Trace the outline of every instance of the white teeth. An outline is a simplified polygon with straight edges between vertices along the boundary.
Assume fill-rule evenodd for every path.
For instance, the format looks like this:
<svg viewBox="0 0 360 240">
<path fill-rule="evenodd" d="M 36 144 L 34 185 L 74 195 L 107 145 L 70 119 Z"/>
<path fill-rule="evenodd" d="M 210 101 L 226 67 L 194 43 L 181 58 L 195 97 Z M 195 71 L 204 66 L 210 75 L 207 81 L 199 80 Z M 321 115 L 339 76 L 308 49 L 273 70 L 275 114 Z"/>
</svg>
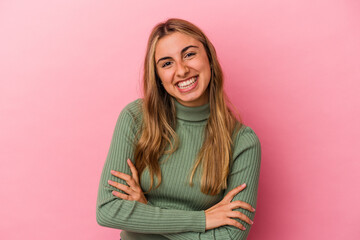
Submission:
<svg viewBox="0 0 360 240">
<path fill-rule="evenodd" d="M 189 80 L 178 83 L 177 86 L 182 89 L 186 88 L 192 85 L 197 79 L 197 77 L 194 77 L 190 79 Z"/>
</svg>

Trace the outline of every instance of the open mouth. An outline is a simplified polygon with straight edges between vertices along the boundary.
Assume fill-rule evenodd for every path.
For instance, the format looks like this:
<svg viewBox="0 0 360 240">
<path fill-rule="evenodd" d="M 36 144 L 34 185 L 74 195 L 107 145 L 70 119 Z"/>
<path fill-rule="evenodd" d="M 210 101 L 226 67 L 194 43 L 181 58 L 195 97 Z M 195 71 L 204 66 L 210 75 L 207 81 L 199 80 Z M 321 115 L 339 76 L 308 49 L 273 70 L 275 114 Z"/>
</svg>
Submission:
<svg viewBox="0 0 360 240">
<path fill-rule="evenodd" d="M 197 84 L 198 76 L 195 76 L 188 80 L 184 81 L 182 81 L 176 84 L 177 87 L 182 90 L 186 90 L 189 89 L 195 85 L 196 82 Z"/>
</svg>

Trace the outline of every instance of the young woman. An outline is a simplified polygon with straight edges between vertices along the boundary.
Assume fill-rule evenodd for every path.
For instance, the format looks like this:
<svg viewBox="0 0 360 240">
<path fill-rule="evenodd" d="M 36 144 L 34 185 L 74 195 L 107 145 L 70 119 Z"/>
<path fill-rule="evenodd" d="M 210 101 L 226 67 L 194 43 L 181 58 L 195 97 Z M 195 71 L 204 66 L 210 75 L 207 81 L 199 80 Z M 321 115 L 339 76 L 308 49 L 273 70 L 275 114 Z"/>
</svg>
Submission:
<svg viewBox="0 0 360 240">
<path fill-rule="evenodd" d="M 109 151 L 100 180 L 97 204 L 97 220 L 100 225 L 124 230 L 121 233 L 122 240 L 161 239 L 181 240 L 202 239 L 246 239 L 255 213 L 261 154 L 259 141 L 253 130 L 237 120 L 227 104 L 226 96 L 223 89 L 223 75 L 213 45 L 200 29 L 187 21 L 179 19 L 170 19 L 155 26 L 149 38 L 145 59 L 143 85 L 144 97 L 130 103 L 123 109 L 118 118 Z"/>
</svg>

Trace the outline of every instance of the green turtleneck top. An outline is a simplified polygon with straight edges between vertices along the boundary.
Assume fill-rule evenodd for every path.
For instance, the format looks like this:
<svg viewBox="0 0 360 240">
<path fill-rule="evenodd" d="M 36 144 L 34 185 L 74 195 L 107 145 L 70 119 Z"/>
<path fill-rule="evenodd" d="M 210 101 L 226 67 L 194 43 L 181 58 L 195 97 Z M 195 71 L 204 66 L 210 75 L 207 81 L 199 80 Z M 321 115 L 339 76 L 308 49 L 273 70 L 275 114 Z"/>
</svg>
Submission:
<svg viewBox="0 0 360 240">
<path fill-rule="evenodd" d="M 246 228 L 245 232 L 233 226 L 228 225 L 205 231 L 206 221 L 204 210 L 208 209 L 223 199 L 228 192 L 243 183 L 248 184 L 246 188 L 235 196 L 232 201 L 239 200 L 246 202 L 256 208 L 257 193 L 260 168 L 261 151 L 259 140 L 252 129 L 243 124 L 234 141 L 233 158 L 228 177 L 228 188 L 217 195 L 213 196 L 203 194 L 200 189 L 200 171 L 196 171 L 193 181 L 193 188 L 189 184 L 189 177 L 204 138 L 204 131 L 210 111 L 209 104 L 197 107 L 185 107 L 175 100 L 177 122 L 175 130 L 179 138 L 179 147 L 166 161 L 160 164 L 162 179 L 160 186 L 154 189 L 158 182 L 155 175 L 153 189 L 146 196 L 148 204 L 116 198 L 112 193 L 113 190 L 119 190 L 109 185 L 106 181 L 111 180 L 127 185 L 125 181 L 112 175 L 109 171 L 114 170 L 132 175 L 126 160 L 130 158 L 134 163 L 134 145 L 135 135 L 141 126 L 142 116 L 141 99 L 137 99 L 126 106 L 121 112 L 117 121 L 107 157 L 103 169 L 99 186 L 96 211 L 97 222 L 102 226 L 113 228 L 122 229 L 121 236 L 122 240 L 159 240 L 164 239 L 176 240 L 209 239 L 225 240 L 234 239 L 246 239 L 250 229 L 250 225 L 237 218 Z M 141 178 L 141 186 L 144 192 L 150 188 L 150 176 L 147 168 L 145 169 Z M 242 212 L 253 220 L 255 213 L 240 208 L 233 210 Z M 165 160 L 166 156 L 162 156 L 159 161 Z"/>
</svg>

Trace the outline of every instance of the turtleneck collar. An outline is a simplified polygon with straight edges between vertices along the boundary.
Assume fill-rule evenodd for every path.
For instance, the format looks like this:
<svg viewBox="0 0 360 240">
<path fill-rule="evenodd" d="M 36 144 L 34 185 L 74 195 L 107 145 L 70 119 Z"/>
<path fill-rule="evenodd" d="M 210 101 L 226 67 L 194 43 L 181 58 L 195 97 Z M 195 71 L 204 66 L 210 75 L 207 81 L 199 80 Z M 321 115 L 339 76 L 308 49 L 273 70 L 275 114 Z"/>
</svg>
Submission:
<svg viewBox="0 0 360 240">
<path fill-rule="evenodd" d="M 187 121 L 194 122 L 207 120 L 210 114 L 210 110 L 209 103 L 208 103 L 204 105 L 195 107 L 191 107 L 185 106 L 181 104 L 174 98 L 174 103 L 175 105 L 177 118 L 180 119 Z"/>
</svg>

